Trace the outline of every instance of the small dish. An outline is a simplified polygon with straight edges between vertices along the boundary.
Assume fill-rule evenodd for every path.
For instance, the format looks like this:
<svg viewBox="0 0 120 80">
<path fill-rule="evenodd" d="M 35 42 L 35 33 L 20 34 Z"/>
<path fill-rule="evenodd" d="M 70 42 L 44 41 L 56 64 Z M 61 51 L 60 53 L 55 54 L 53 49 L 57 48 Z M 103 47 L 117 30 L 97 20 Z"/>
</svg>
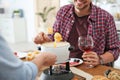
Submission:
<svg viewBox="0 0 120 80">
<path fill-rule="evenodd" d="M 25 58 L 27 55 L 27 53 L 25 52 L 16 52 L 14 53 L 18 58 L 22 59 L 20 58 Z"/>
<path fill-rule="evenodd" d="M 70 58 L 69 61 L 71 67 L 76 66 L 77 66 L 83 63 L 83 60 L 78 58 Z"/>
<path fill-rule="evenodd" d="M 78 58 L 71 58 L 68 60 L 69 62 L 70 67 L 74 67 L 79 65 L 83 63 L 83 60 Z M 66 63 L 61 63 L 62 65 L 66 65 Z"/>
</svg>

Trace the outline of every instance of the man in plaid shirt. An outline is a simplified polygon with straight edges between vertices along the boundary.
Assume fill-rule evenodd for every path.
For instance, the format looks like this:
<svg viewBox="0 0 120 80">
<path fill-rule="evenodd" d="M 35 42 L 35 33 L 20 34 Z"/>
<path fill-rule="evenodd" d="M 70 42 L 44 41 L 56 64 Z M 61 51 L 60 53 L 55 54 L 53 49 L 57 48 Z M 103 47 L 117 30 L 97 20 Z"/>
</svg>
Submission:
<svg viewBox="0 0 120 80">
<path fill-rule="evenodd" d="M 55 23 L 54 24 L 53 29 L 54 33 L 50 35 L 47 36 L 46 34 L 42 33 L 42 32 L 37 35 L 34 41 L 37 44 L 39 44 L 53 40 L 53 36 L 55 32 L 59 32 L 62 36 L 63 37 L 63 41 L 66 41 L 70 43 L 72 47 L 73 45 L 75 49 L 70 52 L 70 58 L 83 58 L 83 59 L 87 65 L 91 65 L 96 66 L 100 64 L 107 64 L 108 66 L 108 63 L 113 62 L 118 58 L 119 54 L 119 41 L 116 29 L 115 23 L 113 18 L 109 13 L 102 9 L 92 4 L 91 0 L 74 0 L 74 4 L 64 5 L 66 6 L 61 7 L 57 14 Z M 91 50 L 93 51 L 85 52 L 81 51 L 78 47 L 78 37 L 85 35 L 90 35 L 93 37 L 94 43 L 94 48 Z M 89 57 L 91 58 L 88 58 Z"/>
</svg>

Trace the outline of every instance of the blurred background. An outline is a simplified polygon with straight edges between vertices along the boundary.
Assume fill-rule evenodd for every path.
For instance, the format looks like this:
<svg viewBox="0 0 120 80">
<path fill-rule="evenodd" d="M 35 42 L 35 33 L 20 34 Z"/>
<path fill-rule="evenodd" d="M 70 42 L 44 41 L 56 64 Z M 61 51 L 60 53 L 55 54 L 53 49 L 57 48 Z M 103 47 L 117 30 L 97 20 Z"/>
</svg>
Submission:
<svg viewBox="0 0 120 80">
<path fill-rule="evenodd" d="M 72 3 L 73 0 L 0 0 L 0 34 L 4 35 L 3 36 L 10 45 L 14 51 L 19 51 L 32 50 L 37 49 L 37 45 L 33 43 L 33 38 L 34 40 L 35 35 L 41 31 L 45 31 L 48 27 L 52 27 L 53 23 L 54 23 L 56 14 L 60 7 L 61 7 L 64 5 Z M 110 13 L 114 18 L 119 37 L 120 37 L 120 0 L 92 0 L 94 4 L 104 9 Z M 46 7 L 46 11 L 50 9 L 52 10 L 48 13 L 46 21 L 43 20 L 43 19 L 39 13 L 45 14 L 44 10 Z M 117 64 L 115 67 L 118 66 Z M 116 63 L 118 64 L 117 61 Z M 43 29 L 44 28 L 46 29 Z"/>
</svg>

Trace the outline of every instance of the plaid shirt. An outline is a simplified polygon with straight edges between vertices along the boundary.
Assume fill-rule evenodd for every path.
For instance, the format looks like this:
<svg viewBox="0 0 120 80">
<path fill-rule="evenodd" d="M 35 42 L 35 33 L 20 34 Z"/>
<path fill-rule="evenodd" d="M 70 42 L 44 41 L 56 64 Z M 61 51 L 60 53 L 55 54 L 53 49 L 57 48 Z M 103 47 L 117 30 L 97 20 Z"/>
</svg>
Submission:
<svg viewBox="0 0 120 80">
<path fill-rule="evenodd" d="M 118 59 L 119 51 L 119 41 L 116 28 L 115 23 L 113 18 L 109 13 L 102 9 L 92 4 L 91 5 L 91 14 L 89 15 L 87 20 L 89 24 L 88 29 L 88 30 L 87 34 L 92 36 L 94 41 L 94 50 L 98 55 L 102 55 L 103 54 L 107 51 L 108 51 L 113 54 L 113 55 L 116 61 L 117 57 Z M 61 7 L 57 14 L 55 23 L 54 24 L 53 28 L 54 32 L 58 32 L 63 36 L 63 40 L 66 41 L 68 41 L 69 34 L 73 26 L 75 20 L 74 13 L 74 6 L 75 5 L 71 4 L 69 5 L 68 5 Z M 53 39 L 53 36 L 50 36 L 51 39 Z M 74 39 L 74 36 L 73 37 Z"/>
</svg>

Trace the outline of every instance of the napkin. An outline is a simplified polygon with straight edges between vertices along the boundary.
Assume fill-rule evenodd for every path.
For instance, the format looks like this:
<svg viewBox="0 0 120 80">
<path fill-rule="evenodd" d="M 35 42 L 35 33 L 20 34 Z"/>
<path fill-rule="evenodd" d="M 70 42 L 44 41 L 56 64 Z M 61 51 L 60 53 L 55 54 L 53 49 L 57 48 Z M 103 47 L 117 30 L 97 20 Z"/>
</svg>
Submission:
<svg viewBox="0 0 120 80">
<path fill-rule="evenodd" d="M 86 80 L 90 80 L 94 77 L 93 76 L 79 69 L 75 67 L 70 67 L 71 71 L 75 74 L 79 75 L 86 78 Z"/>
</svg>

